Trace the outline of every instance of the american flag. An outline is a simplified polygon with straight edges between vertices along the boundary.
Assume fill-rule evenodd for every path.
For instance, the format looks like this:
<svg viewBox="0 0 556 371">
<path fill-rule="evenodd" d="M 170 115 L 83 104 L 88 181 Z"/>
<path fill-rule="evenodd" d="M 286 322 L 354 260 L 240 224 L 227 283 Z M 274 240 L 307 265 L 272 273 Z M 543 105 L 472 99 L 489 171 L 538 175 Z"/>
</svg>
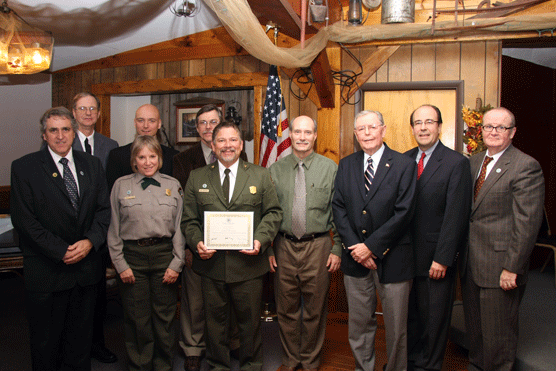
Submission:
<svg viewBox="0 0 556 371">
<path fill-rule="evenodd" d="M 261 125 L 260 156 L 259 164 L 264 167 L 268 167 L 273 163 L 291 153 L 291 141 L 289 137 L 289 124 L 284 99 L 281 93 L 280 81 L 278 75 L 277 66 L 271 64 L 270 68 L 264 107 Z"/>
</svg>

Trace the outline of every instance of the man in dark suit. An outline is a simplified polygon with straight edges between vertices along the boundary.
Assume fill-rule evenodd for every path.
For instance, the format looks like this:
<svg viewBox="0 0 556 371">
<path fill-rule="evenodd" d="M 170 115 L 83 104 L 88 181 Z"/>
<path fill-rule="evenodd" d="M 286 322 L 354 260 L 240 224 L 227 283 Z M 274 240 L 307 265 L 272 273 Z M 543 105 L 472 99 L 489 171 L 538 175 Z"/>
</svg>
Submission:
<svg viewBox="0 0 556 371">
<path fill-rule="evenodd" d="M 439 139 L 442 126 L 442 117 L 439 109 L 431 105 L 425 105 L 418 108 L 411 114 L 410 123 L 418 146 L 405 153 L 417 163 L 417 176 L 416 207 L 411 226 L 414 250 L 415 276 L 410 296 L 408 327 L 408 370 L 441 370 L 448 337 L 448 331 L 451 319 L 457 255 L 466 244 L 471 198 L 471 182 L 469 162 L 466 157 L 446 147 Z"/>
<path fill-rule="evenodd" d="M 536 160 L 511 145 L 516 129 L 515 116 L 508 110 L 501 107 L 488 111 L 483 117 L 483 136 L 487 151 L 471 157 L 471 176 L 475 183 L 470 222 L 468 253 L 464 260 L 463 291 L 466 330 L 469 335 L 469 370 L 512 370 L 515 361 L 518 339 L 518 311 L 526 283 L 530 257 L 542 221 L 544 198 L 544 179 L 541 167 Z"/>
<path fill-rule="evenodd" d="M 243 147 L 240 130 L 233 123 L 223 122 L 213 130 L 212 148 L 218 160 L 216 163 L 195 170 L 191 173 L 184 192 L 184 211 L 182 221 L 182 228 L 189 246 L 195 246 L 198 257 L 193 263 L 193 268 L 197 274 L 201 275 L 202 292 L 205 305 L 206 321 L 206 341 L 207 345 L 206 358 L 211 370 L 230 370 L 229 326 L 231 310 L 235 315 L 239 330 L 240 347 L 239 352 L 240 370 L 257 371 L 262 370 L 262 346 L 260 330 L 260 314 L 262 302 L 263 275 L 269 271 L 268 259 L 266 251 L 278 231 L 282 217 L 282 213 L 275 189 L 267 169 L 245 162 L 239 158 Z M 253 212 L 253 249 L 219 251 L 208 249 L 204 242 L 204 211 L 227 211 Z"/>
<path fill-rule="evenodd" d="M 115 181 L 121 176 L 128 175 L 133 173 L 131 166 L 131 142 L 130 144 L 114 149 L 109 153 L 106 174 L 109 190 L 111 190 Z M 160 114 L 158 108 L 151 104 L 146 104 L 139 107 L 136 112 L 134 122 L 136 130 L 136 135 L 145 135 L 156 136 L 160 140 L 158 133 L 161 126 Z M 163 164 L 159 171 L 160 173 L 172 176 L 173 162 L 173 158 L 179 151 L 161 144 L 163 155 Z"/>
<path fill-rule="evenodd" d="M 186 248 L 185 253 L 186 263 L 182 272 L 182 289 L 180 297 L 180 322 L 181 328 L 179 344 L 185 355 L 184 369 L 190 371 L 199 371 L 201 364 L 201 359 L 206 349 L 204 334 L 205 330 L 204 309 L 201 287 L 201 276 L 192 270 L 193 259 L 199 259 L 192 253 L 191 248 Z M 216 161 L 216 157 L 211 147 L 213 130 L 222 120 L 222 114 L 219 108 L 213 104 L 209 104 L 202 107 L 196 114 L 196 128 L 201 140 L 196 144 L 185 151 L 174 156 L 173 171 L 173 177 L 179 180 L 184 190 L 191 171 Z M 231 346 L 233 350 L 238 349 L 238 339 L 233 339 Z M 242 160 L 247 161 L 247 156 L 243 150 L 240 156 Z"/>
<path fill-rule="evenodd" d="M 110 218 L 110 209 L 106 181 L 100 160 L 83 152 L 72 151 L 72 145 L 77 127 L 70 111 L 63 107 L 49 109 L 43 116 L 41 122 L 42 135 L 47 144 L 46 148 L 18 159 L 12 163 L 11 198 L 11 212 L 13 224 L 19 235 L 21 247 L 23 251 L 26 294 L 26 311 L 29 322 L 33 370 L 91 370 L 90 355 L 97 282 L 101 279 L 101 256 L 99 250 L 104 245 Z"/>
<path fill-rule="evenodd" d="M 72 147 L 76 151 L 83 151 L 93 155 L 101 160 L 104 169 L 105 170 L 109 152 L 113 149 L 118 147 L 118 143 L 114 140 L 107 137 L 95 131 L 95 125 L 100 115 L 100 102 L 96 96 L 90 93 L 83 92 L 76 95 L 73 99 L 72 111 L 78 127 Z M 102 249 L 103 267 L 102 278 L 99 282 L 97 290 L 97 297 L 93 328 L 93 344 L 91 350 L 91 356 L 101 362 L 106 363 L 113 363 L 117 361 L 117 356 L 106 348 L 104 334 L 104 320 L 106 312 L 106 266 L 110 263 L 108 249 Z"/>
<path fill-rule="evenodd" d="M 362 149 L 340 161 L 335 183 L 335 192 L 332 204 L 335 224 L 344 246 L 341 263 L 349 308 L 349 340 L 356 363 L 356 370 L 373 371 L 375 364 L 374 340 L 377 326 L 375 313 L 376 305 L 375 288 L 379 292 L 384 315 L 388 363 L 384 370 L 407 370 L 407 319 L 409 295 L 414 275 L 413 254 L 409 227 L 414 208 L 416 165 L 412 159 L 392 150 L 383 143 L 386 128 L 381 113 L 374 111 L 362 111 L 355 118 L 354 131 L 358 142 Z"/>
</svg>

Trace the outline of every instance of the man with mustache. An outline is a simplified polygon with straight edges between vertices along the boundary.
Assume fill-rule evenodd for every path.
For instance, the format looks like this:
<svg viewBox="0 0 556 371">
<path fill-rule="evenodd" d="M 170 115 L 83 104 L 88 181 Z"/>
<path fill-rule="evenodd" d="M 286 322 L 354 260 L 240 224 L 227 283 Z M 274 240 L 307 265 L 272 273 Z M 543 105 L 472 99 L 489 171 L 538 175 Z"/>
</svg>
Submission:
<svg viewBox="0 0 556 371">
<path fill-rule="evenodd" d="M 201 362 L 206 347 L 204 335 L 205 329 L 204 306 L 201 288 L 201 278 L 192 268 L 194 256 L 190 247 L 186 246 L 185 253 L 185 265 L 182 272 L 182 288 L 180 298 L 181 302 L 180 309 L 180 320 L 181 330 L 179 344 L 185 355 L 184 369 L 188 371 L 199 371 Z M 196 128 L 200 138 L 199 142 L 185 151 L 174 156 L 173 171 L 173 177 L 179 180 L 184 190 L 191 171 L 215 162 L 216 157 L 211 147 L 213 130 L 222 120 L 222 112 L 215 104 L 207 104 L 199 109 L 196 115 Z M 232 338 L 231 349 L 236 350 L 239 345 L 238 338 Z M 247 156 L 243 150 L 240 156 L 242 160 L 247 161 Z"/>
<path fill-rule="evenodd" d="M 192 171 L 184 191 L 184 211 L 182 221 L 182 228 L 188 245 L 197 247 L 194 252 L 198 259 L 193 260 L 193 268 L 201 277 L 202 293 L 205 305 L 206 321 L 206 359 L 211 370 L 230 370 L 230 311 L 234 314 L 238 324 L 240 344 L 239 351 L 239 366 L 241 370 L 258 371 L 262 370 L 262 343 L 260 329 L 260 314 L 262 303 L 263 276 L 269 271 L 267 250 L 278 231 L 282 217 L 282 211 L 268 170 L 264 168 L 245 162 L 239 158 L 243 147 L 241 133 L 235 124 L 224 121 L 213 129 L 212 148 L 218 160 L 214 163 Z M 227 211 L 253 212 L 253 249 L 243 250 L 219 250 L 207 249 L 204 243 L 204 211 L 229 212 Z"/>
<path fill-rule="evenodd" d="M 298 116 L 291 124 L 290 138 L 294 152 L 270 167 L 271 176 L 276 186 L 278 197 L 284 213 L 279 233 L 274 242 L 274 251 L 277 255 L 269 257 L 271 271 L 276 273 L 275 294 L 281 342 L 284 353 L 281 371 L 294 371 L 299 364 L 303 370 L 316 371 L 320 364 L 320 355 L 325 337 L 329 281 L 329 275 L 340 268 L 341 242 L 333 224 L 331 205 L 337 166 L 333 161 L 321 155 L 314 153 L 314 147 L 317 137 L 317 123 L 308 116 Z M 333 244 L 330 234 L 332 230 L 334 238 Z"/>
</svg>

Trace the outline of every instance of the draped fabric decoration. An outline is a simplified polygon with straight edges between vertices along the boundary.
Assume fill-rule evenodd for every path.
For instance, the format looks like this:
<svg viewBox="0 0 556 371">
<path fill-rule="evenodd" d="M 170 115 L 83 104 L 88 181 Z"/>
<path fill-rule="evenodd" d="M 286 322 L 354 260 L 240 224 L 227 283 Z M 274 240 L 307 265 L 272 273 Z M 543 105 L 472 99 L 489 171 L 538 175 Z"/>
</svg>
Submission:
<svg viewBox="0 0 556 371">
<path fill-rule="evenodd" d="M 286 48 L 275 46 L 265 33 L 263 28 L 251 10 L 246 0 L 203 0 L 214 11 L 234 40 L 252 55 L 266 63 L 291 68 L 307 67 L 326 46 L 329 41 L 345 43 L 358 43 L 376 40 L 392 40 L 443 37 L 451 36 L 460 37 L 473 34 L 479 37 L 484 30 L 489 33 L 500 32 L 500 38 L 504 38 L 504 33 L 535 30 L 540 31 L 556 28 L 556 14 L 522 15 L 499 18 L 466 20 L 457 24 L 452 21 L 436 21 L 433 34 L 431 23 L 412 23 L 391 25 L 351 26 L 344 22 L 340 21 L 321 29 L 316 35 L 305 41 L 305 46 L 302 50 L 299 45 L 291 48 Z"/>
</svg>

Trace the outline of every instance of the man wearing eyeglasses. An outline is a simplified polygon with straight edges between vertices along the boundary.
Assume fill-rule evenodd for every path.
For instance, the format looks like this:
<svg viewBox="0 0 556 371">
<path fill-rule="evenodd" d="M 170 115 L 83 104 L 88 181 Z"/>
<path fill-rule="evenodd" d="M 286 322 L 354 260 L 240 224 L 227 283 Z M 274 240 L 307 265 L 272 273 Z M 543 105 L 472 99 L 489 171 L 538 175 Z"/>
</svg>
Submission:
<svg viewBox="0 0 556 371">
<path fill-rule="evenodd" d="M 186 263 L 182 272 L 182 286 L 180 312 L 180 320 L 181 330 L 179 344 L 185 355 L 184 369 L 188 371 L 199 371 L 203 355 L 206 347 L 204 333 L 205 321 L 204 306 L 201 288 L 201 276 L 194 272 L 192 268 L 193 260 L 196 258 L 189 248 L 185 248 L 185 255 Z M 199 142 L 185 151 L 174 156 L 173 162 L 173 177 L 179 180 L 184 190 L 191 171 L 215 162 L 216 156 L 211 148 L 213 130 L 222 120 L 222 113 L 216 105 L 209 104 L 200 108 L 196 115 L 196 128 L 200 138 Z M 235 350 L 240 346 L 235 328 L 231 330 L 234 336 L 230 348 Z M 244 151 L 241 151 L 241 159 L 247 162 L 247 157 Z"/>
<path fill-rule="evenodd" d="M 73 115 L 78 125 L 78 129 L 72 146 L 73 150 L 86 152 L 100 159 L 104 170 L 106 168 L 108 156 L 111 150 L 118 147 L 118 143 L 114 140 L 107 137 L 95 131 L 95 125 L 100 116 L 100 100 L 94 95 L 87 92 L 81 92 L 74 97 L 72 109 Z M 103 324 L 106 312 L 106 267 L 109 263 L 108 250 L 104 246 L 102 250 L 103 272 L 103 277 L 97 286 L 97 298 L 94 316 L 93 333 L 93 341 L 91 351 L 91 356 L 101 362 L 106 363 L 113 363 L 117 361 L 117 356 L 112 352 L 106 348 L 104 335 Z"/>
<path fill-rule="evenodd" d="M 415 110 L 410 117 L 410 124 L 418 146 L 404 153 L 417 163 L 416 207 L 411 226 L 413 241 L 415 276 L 410 296 L 408 324 L 408 371 L 441 370 L 447 342 L 453 304 L 453 294 L 458 253 L 465 247 L 471 206 L 471 190 L 472 184 L 469 161 L 466 157 L 447 147 L 439 140 L 442 127 L 442 118 L 440 110 L 436 106 L 424 105 Z"/>
<path fill-rule="evenodd" d="M 403 371 L 407 369 L 407 329 L 408 301 L 414 275 L 413 254 L 409 228 L 414 209 L 416 163 L 412 159 L 389 148 L 383 141 L 386 128 L 381 112 L 363 110 L 355 117 L 354 130 L 358 142 L 362 149 L 340 161 L 335 181 L 335 191 L 332 202 L 334 222 L 344 247 L 341 259 L 341 268 L 343 272 L 349 310 L 349 341 L 354 357 L 357 371 L 373 371 L 375 367 L 375 357 L 374 342 L 377 326 L 375 311 L 377 302 L 376 289 L 380 295 L 384 316 L 388 362 L 385 371 Z"/>
<path fill-rule="evenodd" d="M 518 309 L 525 287 L 530 256 L 542 221 L 544 198 L 544 177 L 539 163 L 513 146 L 512 139 L 516 132 L 515 116 L 508 110 L 501 107 L 488 111 L 483 117 L 483 139 L 488 150 L 471 157 L 471 175 L 474 182 L 474 192 L 470 220 L 469 243 L 467 254 L 463 259 L 463 295 L 466 327 L 469 337 L 469 370 L 512 370 L 515 361 L 518 338 Z"/>
</svg>

